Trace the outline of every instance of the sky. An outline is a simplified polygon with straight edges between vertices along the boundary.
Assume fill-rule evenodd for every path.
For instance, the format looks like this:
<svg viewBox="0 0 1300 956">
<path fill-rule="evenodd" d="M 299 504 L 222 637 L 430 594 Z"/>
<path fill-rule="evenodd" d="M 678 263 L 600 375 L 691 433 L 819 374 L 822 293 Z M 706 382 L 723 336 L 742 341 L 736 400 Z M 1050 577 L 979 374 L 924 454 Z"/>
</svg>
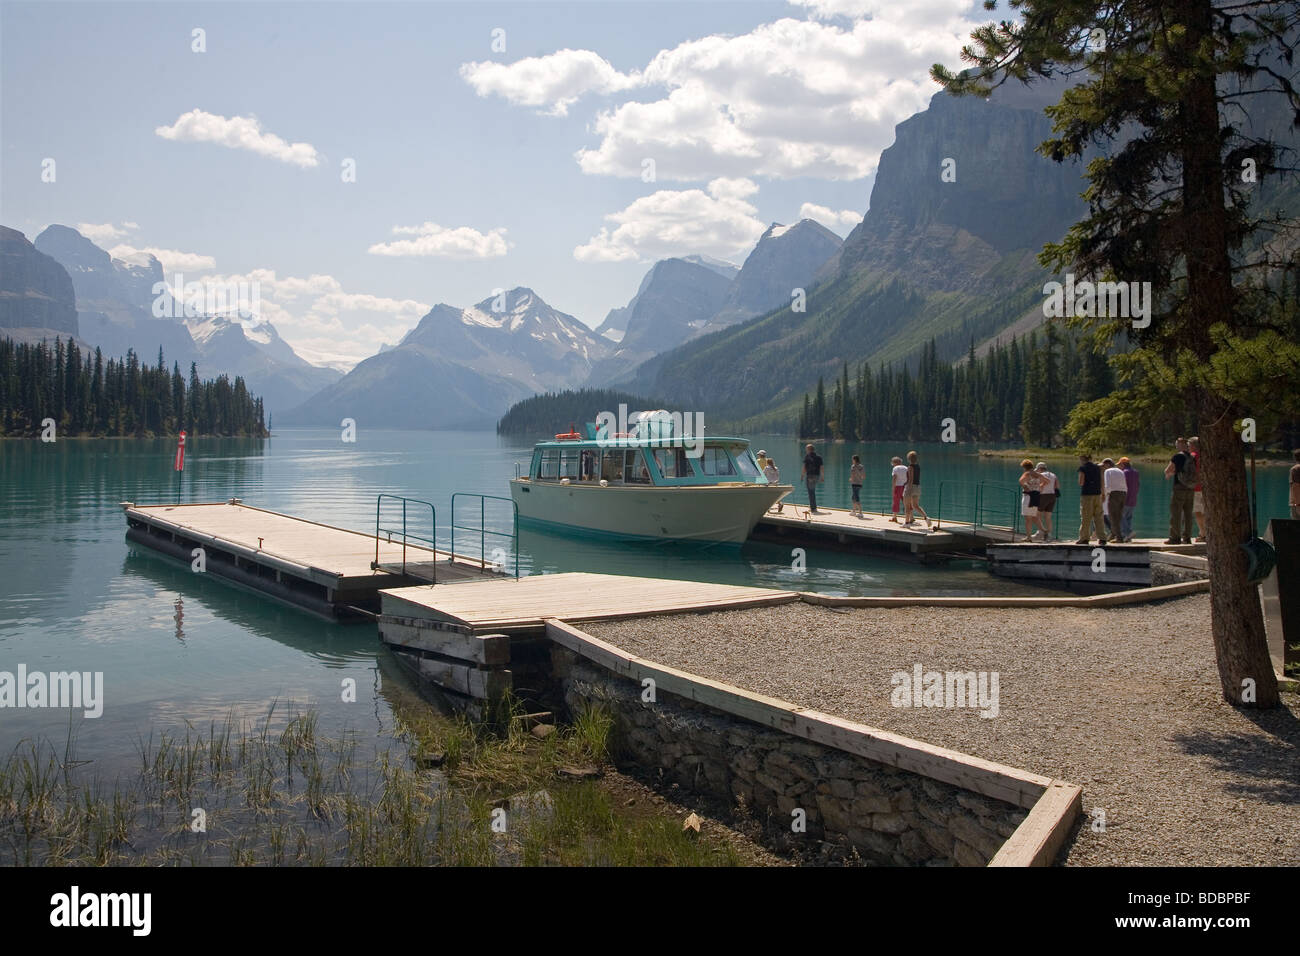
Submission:
<svg viewBox="0 0 1300 956">
<path fill-rule="evenodd" d="M 51 222 L 72 226 L 120 259 L 160 258 L 170 284 L 207 280 L 257 282 L 261 315 L 308 361 L 348 366 L 399 340 L 436 303 L 467 306 L 519 285 L 593 327 L 630 298 L 653 261 L 673 255 L 705 254 L 740 263 L 768 225 L 812 218 L 845 236 L 865 213 L 880 152 L 892 143 L 894 125 L 923 108 L 939 88 L 927 77 L 931 63 L 959 66 L 959 49 L 988 14 L 968 0 L 798 0 L 791 2 L 366 2 L 0 3 L 0 222 L 33 238 Z"/>
</svg>

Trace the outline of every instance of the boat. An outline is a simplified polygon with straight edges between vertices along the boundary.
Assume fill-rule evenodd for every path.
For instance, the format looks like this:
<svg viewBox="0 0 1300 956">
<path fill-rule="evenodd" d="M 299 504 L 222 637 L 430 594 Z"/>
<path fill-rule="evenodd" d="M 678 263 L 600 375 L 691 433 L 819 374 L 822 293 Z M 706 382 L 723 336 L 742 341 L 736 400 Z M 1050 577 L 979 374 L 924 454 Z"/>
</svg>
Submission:
<svg viewBox="0 0 1300 956">
<path fill-rule="evenodd" d="M 680 433 L 680 417 L 657 409 L 628 416 L 626 432 L 612 431 L 608 423 L 587 423 L 582 433 L 571 424 L 568 431 L 536 444 L 527 473 L 511 480 L 511 493 L 521 524 L 629 541 L 679 541 L 740 546 L 745 541 L 762 515 L 793 490 L 791 485 L 769 483 L 759 468 L 746 438 L 719 436 L 697 436 Z"/>
</svg>

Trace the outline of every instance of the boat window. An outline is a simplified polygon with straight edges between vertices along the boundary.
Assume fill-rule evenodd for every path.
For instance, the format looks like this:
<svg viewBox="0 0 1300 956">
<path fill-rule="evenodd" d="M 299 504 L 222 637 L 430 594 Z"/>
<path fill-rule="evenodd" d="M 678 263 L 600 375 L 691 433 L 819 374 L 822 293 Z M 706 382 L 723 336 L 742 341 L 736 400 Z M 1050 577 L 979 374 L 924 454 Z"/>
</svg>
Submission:
<svg viewBox="0 0 1300 956">
<path fill-rule="evenodd" d="M 596 480 L 598 452 L 592 449 L 584 449 L 581 454 L 581 478 L 585 481 L 592 481 Z"/>
<path fill-rule="evenodd" d="M 757 464 L 753 457 L 752 453 L 748 448 L 735 450 L 734 457 L 740 474 L 751 480 L 758 480 L 760 473 Z"/>
<path fill-rule="evenodd" d="M 549 448 L 543 450 L 541 456 L 540 469 L 538 477 L 543 480 L 556 480 L 558 477 L 559 449 Z"/>
<path fill-rule="evenodd" d="M 654 453 L 660 471 L 665 478 L 685 478 L 694 477 L 694 470 L 684 447 L 656 449 Z"/>
<path fill-rule="evenodd" d="M 641 451 L 637 449 L 627 449 L 625 457 L 626 470 L 625 475 L 625 481 L 629 483 L 649 483 L 651 479 Z"/>
<path fill-rule="evenodd" d="M 560 477 L 575 480 L 579 477 L 580 457 L 580 450 L 576 448 L 562 448 L 560 452 Z"/>
<path fill-rule="evenodd" d="M 735 474 L 735 470 L 725 450 L 717 446 L 705 446 L 699 460 L 702 473 L 707 476 L 730 476 Z"/>
<path fill-rule="evenodd" d="M 624 452 L 620 449 L 606 449 L 603 453 L 601 471 L 601 478 L 611 482 L 622 481 L 624 465 Z"/>
</svg>

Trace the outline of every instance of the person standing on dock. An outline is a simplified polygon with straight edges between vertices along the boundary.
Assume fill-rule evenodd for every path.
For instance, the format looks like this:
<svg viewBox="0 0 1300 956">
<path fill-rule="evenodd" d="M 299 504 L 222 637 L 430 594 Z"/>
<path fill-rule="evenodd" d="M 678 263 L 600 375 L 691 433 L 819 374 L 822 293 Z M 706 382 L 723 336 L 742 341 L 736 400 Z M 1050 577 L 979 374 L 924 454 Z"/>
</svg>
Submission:
<svg viewBox="0 0 1300 956">
<path fill-rule="evenodd" d="M 1038 518 L 1041 529 L 1040 536 L 1040 541 L 1046 542 L 1053 537 L 1053 513 L 1060 494 L 1060 486 L 1058 477 L 1048 469 L 1045 462 L 1039 461 L 1034 468 L 1042 479 L 1039 494 L 1039 509 Z"/>
<path fill-rule="evenodd" d="M 1026 542 L 1032 542 L 1039 525 L 1038 512 L 1040 497 L 1040 490 L 1043 483 L 1042 478 L 1036 470 L 1033 462 L 1029 458 L 1021 461 L 1022 473 L 1018 482 L 1022 490 L 1021 515 L 1025 518 L 1026 532 Z"/>
<path fill-rule="evenodd" d="M 762 453 L 766 463 L 763 467 L 763 474 L 769 484 L 780 484 L 780 477 L 779 470 L 774 460 Z M 776 507 L 778 513 L 783 512 L 783 501 L 778 501 Z"/>
<path fill-rule="evenodd" d="M 907 456 L 907 480 L 904 490 L 904 527 L 915 524 L 913 513 L 919 513 L 924 519 L 928 531 L 931 527 L 931 522 L 928 515 L 920 505 L 921 485 L 921 472 L 917 451 L 908 451 Z"/>
<path fill-rule="evenodd" d="M 1076 544 L 1087 545 L 1094 524 L 1097 532 L 1098 543 L 1104 546 L 1106 539 L 1101 507 L 1102 479 L 1101 469 L 1092 460 L 1090 454 L 1084 453 L 1079 456 L 1078 482 L 1080 489 L 1080 528 Z"/>
<path fill-rule="evenodd" d="M 907 481 L 908 470 L 901 457 L 893 457 L 891 461 L 892 503 L 892 516 L 890 521 L 897 524 Z"/>
<path fill-rule="evenodd" d="M 1133 517 L 1137 504 L 1140 482 L 1140 473 L 1133 467 L 1129 458 L 1125 456 L 1119 459 L 1118 464 L 1125 477 L 1126 487 L 1126 500 L 1122 511 L 1120 531 L 1122 541 L 1133 542 Z"/>
<path fill-rule="evenodd" d="M 1176 450 L 1164 472 L 1165 479 L 1173 479 L 1170 506 L 1170 532 L 1165 544 L 1191 544 L 1194 518 L 1194 490 L 1196 483 L 1196 462 L 1189 452 L 1189 444 L 1185 438 L 1179 437 L 1175 443 Z"/>
<path fill-rule="evenodd" d="M 860 460 L 860 456 L 855 454 L 852 458 L 852 464 L 850 470 L 850 483 L 852 494 L 851 514 L 860 519 L 863 518 L 860 496 L 861 487 L 865 479 L 865 469 Z"/>
<path fill-rule="evenodd" d="M 1198 532 L 1196 541 L 1201 542 L 1206 541 L 1205 531 L 1206 525 L 1203 492 L 1203 473 L 1200 467 L 1200 437 L 1193 436 L 1188 441 L 1189 453 L 1194 461 L 1196 480 L 1193 490 L 1193 512 Z"/>
<path fill-rule="evenodd" d="M 805 482 L 809 497 L 810 513 L 814 515 L 821 514 L 817 509 L 816 489 L 818 484 L 824 481 L 823 468 L 823 459 L 817 454 L 814 445 L 810 443 L 806 447 L 806 453 L 801 471 L 801 476 Z"/>
<path fill-rule="evenodd" d="M 1123 539 L 1122 530 L 1122 514 L 1127 498 L 1127 481 L 1123 471 L 1112 459 L 1106 458 L 1103 462 L 1103 483 L 1109 527 L 1108 543 L 1120 543 Z"/>
</svg>

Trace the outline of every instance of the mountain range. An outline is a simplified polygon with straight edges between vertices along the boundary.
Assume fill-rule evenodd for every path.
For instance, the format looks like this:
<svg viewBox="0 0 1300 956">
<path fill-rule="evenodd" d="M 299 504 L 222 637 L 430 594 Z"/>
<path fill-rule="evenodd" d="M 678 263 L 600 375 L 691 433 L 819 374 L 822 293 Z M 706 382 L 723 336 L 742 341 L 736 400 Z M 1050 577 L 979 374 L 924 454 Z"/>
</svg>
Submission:
<svg viewBox="0 0 1300 956">
<path fill-rule="evenodd" d="M 473 428 L 489 426 L 514 402 L 547 391 L 614 386 L 634 394 L 659 396 L 684 410 L 708 410 L 715 420 L 752 430 L 789 428 L 804 394 L 840 374 L 842 365 L 906 361 L 933 339 L 939 360 L 953 359 L 1042 323 L 1042 285 L 1051 277 L 1036 259 L 1044 243 L 1059 239 L 1085 214 L 1083 164 L 1057 164 L 1036 152 L 1052 130 L 1043 108 L 1061 98 L 1061 85 L 1003 86 L 987 98 L 934 95 L 926 109 L 897 125 L 894 143 L 882 153 L 866 215 L 844 240 L 811 219 L 768 227 L 740 266 L 704 255 L 684 255 L 653 263 L 626 305 L 611 309 L 596 329 L 554 308 L 526 286 L 497 293 L 467 308 L 439 303 L 395 345 L 385 345 L 347 372 L 312 366 L 297 356 L 271 325 L 215 315 L 181 321 L 153 318 L 148 303 L 163 271 L 156 258 L 139 267 L 120 262 L 68 227 L 50 226 L 33 245 L 12 229 L 0 233 L 5 278 L 0 285 L 0 327 L 15 335 L 42 328 L 79 336 L 118 355 L 129 345 L 146 358 L 162 345 L 169 359 L 193 356 L 206 374 L 242 374 L 283 425 L 337 425 L 344 417 L 385 428 Z M 1260 202 L 1300 207 L 1300 184 L 1261 194 Z M 1287 138 L 1286 116 L 1269 114 L 1267 132 Z"/>
<path fill-rule="evenodd" d="M 151 254 L 145 264 L 132 264 L 115 258 L 73 228 L 55 224 L 44 229 L 32 244 L 16 231 L 5 229 L 4 241 L 6 259 L 5 284 L 26 284 L 29 297 L 51 283 L 63 287 L 54 270 L 65 277 L 73 309 L 70 322 L 64 306 L 62 314 L 43 318 L 37 299 L 27 303 L 28 321 L 44 321 L 39 331 L 27 331 L 25 339 L 72 333 L 92 349 L 98 347 L 108 356 L 121 357 L 130 349 L 150 363 L 161 349 L 168 364 L 177 363 L 184 371 L 194 362 L 203 378 L 219 376 L 243 377 L 250 391 L 263 398 L 266 408 L 273 412 L 296 406 L 342 376 L 338 370 L 314 366 L 297 355 L 270 322 L 227 315 L 202 315 L 186 318 L 157 317 L 154 310 L 156 284 L 164 282 L 163 265 Z M 164 292 L 161 313 L 172 314 L 170 297 Z"/>
<path fill-rule="evenodd" d="M 360 425 L 393 428 L 473 428 L 490 426 L 513 402 L 542 391 L 575 387 L 587 381 L 594 365 L 609 353 L 610 343 L 574 317 L 554 309 L 531 289 L 520 287 L 498 293 L 468 308 L 436 304 L 396 346 L 369 357 L 306 403 L 279 417 L 282 425 L 335 425 L 344 418 L 352 418 Z"/>
</svg>

